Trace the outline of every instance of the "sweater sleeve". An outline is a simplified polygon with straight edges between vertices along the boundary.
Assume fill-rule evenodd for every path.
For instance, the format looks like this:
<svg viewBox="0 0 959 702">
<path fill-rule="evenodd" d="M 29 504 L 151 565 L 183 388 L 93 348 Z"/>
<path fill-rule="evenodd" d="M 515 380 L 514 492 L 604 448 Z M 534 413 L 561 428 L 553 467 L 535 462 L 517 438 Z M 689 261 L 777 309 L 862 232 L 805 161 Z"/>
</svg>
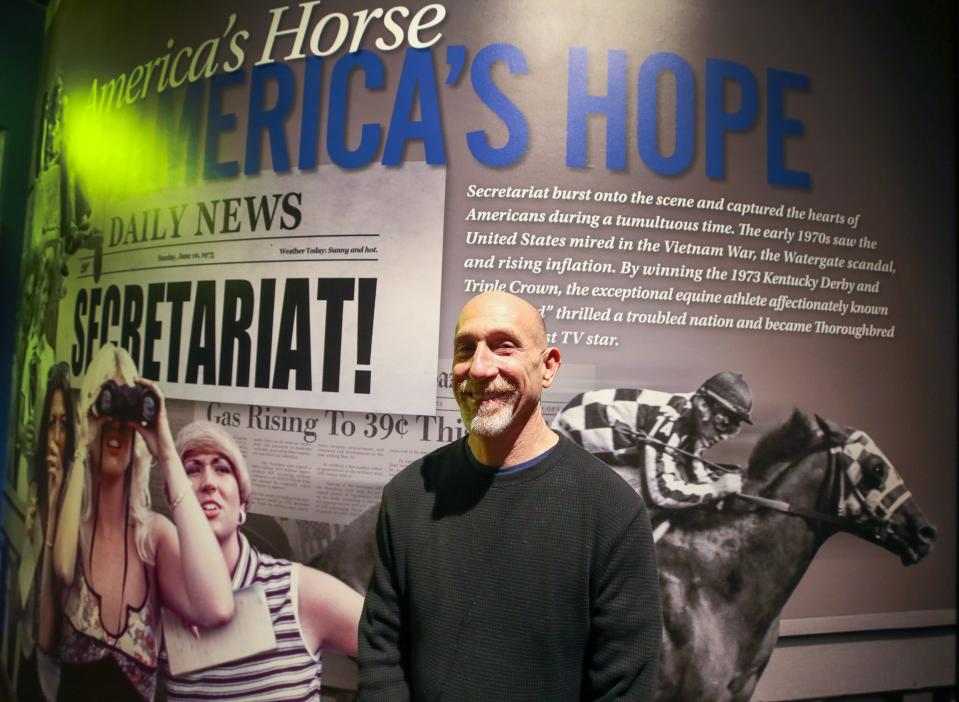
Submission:
<svg viewBox="0 0 959 702">
<path fill-rule="evenodd" d="M 586 684 L 590 690 L 589 699 L 596 701 L 628 700 L 632 702 L 647 702 L 653 700 L 656 690 L 662 623 L 661 605 L 653 539 L 645 506 L 643 505 L 604 559 L 596 566 L 601 569 L 592 591 L 590 637 L 585 659 Z"/>
<path fill-rule="evenodd" d="M 365 600 L 359 627 L 358 659 L 359 677 L 358 702 L 407 702 L 410 698 L 407 670 L 408 651 L 404 651 L 403 617 L 390 528 L 390 518 L 385 493 L 377 521 L 373 572 Z"/>
</svg>

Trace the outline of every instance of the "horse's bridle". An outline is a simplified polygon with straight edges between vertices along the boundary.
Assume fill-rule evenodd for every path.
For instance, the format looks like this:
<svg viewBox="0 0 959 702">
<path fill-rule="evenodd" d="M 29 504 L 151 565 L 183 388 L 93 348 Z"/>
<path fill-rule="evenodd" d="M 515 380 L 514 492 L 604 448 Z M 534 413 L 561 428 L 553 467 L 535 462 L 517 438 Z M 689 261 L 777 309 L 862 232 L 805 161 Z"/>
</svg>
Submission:
<svg viewBox="0 0 959 702">
<path fill-rule="evenodd" d="M 815 444 L 799 459 L 824 449 L 828 451 L 826 478 L 823 482 L 823 489 L 817 502 L 819 506 L 816 512 L 796 508 L 786 502 L 740 493 L 737 497 L 768 509 L 822 523 L 831 525 L 881 543 L 885 542 L 890 533 L 893 515 L 912 495 L 905 488 L 888 508 L 883 503 L 902 483 L 895 484 L 884 491 L 871 503 L 858 487 L 862 477 L 862 468 L 858 460 L 862 450 L 864 433 L 855 431 L 840 444 L 826 443 Z M 847 515 L 846 510 L 847 495 L 854 495 L 868 519 Z M 767 484 L 774 484 L 796 461 L 783 464 L 776 475 Z M 829 504 L 834 494 L 835 505 Z M 858 472 L 858 478 L 854 479 L 852 474 Z M 829 485 L 835 486 L 831 491 Z"/>
<path fill-rule="evenodd" d="M 911 497 L 911 493 L 901 481 L 889 485 L 873 500 L 863 493 L 859 486 L 862 480 L 863 467 L 859 460 L 869 438 L 865 433 L 857 430 L 851 433 L 842 444 L 833 446 L 829 449 L 830 455 L 830 465 L 826 470 L 835 470 L 835 466 L 840 463 L 842 457 L 848 461 L 839 469 L 836 512 L 837 516 L 851 519 L 857 531 L 862 531 L 881 543 L 887 539 L 891 528 L 893 515 Z M 870 519 L 868 524 L 859 519 L 846 517 L 846 497 L 848 493 L 854 496 L 861 507 Z M 899 487 L 903 488 L 888 507 L 885 504 L 886 499 L 895 494 Z M 885 464 L 892 469 L 887 459 Z M 854 478 L 854 474 L 858 475 L 858 479 Z"/>
</svg>

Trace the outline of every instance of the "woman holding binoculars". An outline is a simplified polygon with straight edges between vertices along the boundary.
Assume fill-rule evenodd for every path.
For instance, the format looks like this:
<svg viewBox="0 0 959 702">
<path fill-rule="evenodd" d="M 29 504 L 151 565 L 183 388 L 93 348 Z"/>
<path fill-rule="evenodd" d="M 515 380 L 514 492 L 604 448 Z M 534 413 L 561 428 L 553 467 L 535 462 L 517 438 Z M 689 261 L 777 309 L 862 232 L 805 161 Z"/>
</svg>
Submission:
<svg viewBox="0 0 959 702">
<path fill-rule="evenodd" d="M 153 700 L 160 643 L 160 601 L 185 620 L 206 627 L 216 626 L 232 618 L 234 607 L 230 578 L 218 545 L 197 500 L 174 445 L 162 393 L 156 385 L 139 377 L 129 353 L 109 343 L 94 355 L 82 384 L 78 407 L 79 421 L 76 451 L 63 500 L 52 560 L 62 590 L 63 614 L 60 648 L 62 671 L 58 700 Z M 163 473 L 172 521 L 149 510 L 148 484 L 151 459 Z"/>
</svg>

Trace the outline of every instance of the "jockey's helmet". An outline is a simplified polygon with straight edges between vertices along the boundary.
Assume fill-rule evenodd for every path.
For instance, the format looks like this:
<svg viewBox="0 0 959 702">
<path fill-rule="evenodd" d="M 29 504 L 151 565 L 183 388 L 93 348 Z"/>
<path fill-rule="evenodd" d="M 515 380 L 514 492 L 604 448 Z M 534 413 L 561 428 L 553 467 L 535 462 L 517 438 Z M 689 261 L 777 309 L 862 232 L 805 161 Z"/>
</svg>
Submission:
<svg viewBox="0 0 959 702">
<path fill-rule="evenodd" d="M 711 377 L 700 386 L 698 392 L 721 406 L 736 417 L 747 423 L 752 424 L 750 413 L 752 405 L 752 392 L 741 374 L 724 371 Z"/>
</svg>

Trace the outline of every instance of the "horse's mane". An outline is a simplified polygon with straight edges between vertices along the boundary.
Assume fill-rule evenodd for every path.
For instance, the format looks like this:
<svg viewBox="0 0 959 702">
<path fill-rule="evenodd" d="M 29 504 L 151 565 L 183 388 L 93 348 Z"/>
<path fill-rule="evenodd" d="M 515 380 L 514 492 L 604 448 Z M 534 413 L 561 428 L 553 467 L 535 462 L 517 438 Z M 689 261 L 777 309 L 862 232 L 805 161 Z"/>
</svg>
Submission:
<svg viewBox="0 0 959 702">
<path fill-rule="evenodd" d="M 806 414 L 796 408 L 789 419 L 783 424 L 764 435 L 755 446 L 749 458 L 749 475 L 754 479 L 761 479 L 769 467 L 794 456 L 811 446 L 820 434 L 814 424 Z"/>
</svg>

